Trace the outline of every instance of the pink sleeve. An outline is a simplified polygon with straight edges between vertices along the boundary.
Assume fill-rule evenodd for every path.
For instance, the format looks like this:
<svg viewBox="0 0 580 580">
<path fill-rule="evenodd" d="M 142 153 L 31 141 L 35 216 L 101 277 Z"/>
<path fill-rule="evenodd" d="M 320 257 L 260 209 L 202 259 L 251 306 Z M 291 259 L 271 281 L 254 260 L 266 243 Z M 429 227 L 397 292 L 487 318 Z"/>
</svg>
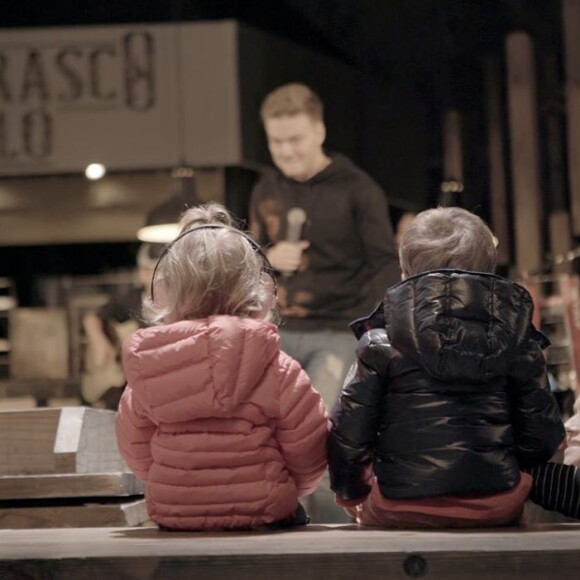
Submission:
<svg viewBox="0 0 580 580">
<path fill-rule="evenodd" d="M 116 419 L 116 426 L 117 444 L 120 452 L 129 467 L 141 481 L 147 481 L 149 470 L 153 461 L 151 453 L 151 440 L 156 428 L 155 424 L 147 415 L 145 407 L 134 394 L 133 389 L 127 384 L 120 402 Z"/>
<path fill-rule="evenodd" d="M 291 360 L 287 373 L 281 386 L 280 399 L 280 413 L 277 425 L 276 436 L 288 469 L 296 484 L 299 496 L 307 495 L 313 492 L 322 479 L 327 466 L 327 453 L 326 448 L 329 426 L 328 416 L 322 398 L 319 393 L 312 388 L 310 381 L 306 374 L 295 361 Z"/>
</svg>

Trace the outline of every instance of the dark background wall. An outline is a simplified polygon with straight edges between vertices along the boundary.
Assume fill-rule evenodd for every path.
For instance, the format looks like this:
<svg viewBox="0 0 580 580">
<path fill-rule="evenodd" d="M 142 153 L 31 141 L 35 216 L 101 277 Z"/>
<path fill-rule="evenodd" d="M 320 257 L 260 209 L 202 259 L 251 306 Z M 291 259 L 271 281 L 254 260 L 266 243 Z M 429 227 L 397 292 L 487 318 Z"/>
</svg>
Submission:
<svg viewBox="0 0 580 580">
<path fill-rule="evenodd" d="M 143 0 L 137 3 L 127 3 L 114 0 L 86 3 L 63 0 L 50 0 L 40 3 L 32 0 L 4 4 L 0 27 L 17 27 L 192 20 L 232 18 L 334 58 L 358 71 L 361 81 L 358 87 L 343 86 L 337 89 L 338 78 L 309 78 L 308 62 L 304 62 L 304 80 L 312 83 L 324 98 L 330 113 L 334 107 L 336 90 L 356 91 L 361 110 L 340 115 L 344 123 L 329 127 L 329 145 L 342 141 L 340 133 L 353 123 L 358 124 L 360 136 L 348 152 L 384 186 L 394 205 L 423 207 L 436 201 L 441 175 L 441 114 L 447 107 L 458 107 L 470 112 L 470 126 L 481 127 L 484 110 L 482 95 L 482 63 L 484 58 L 503 55 L 505 34 L 512 29 L 525 29 L 532 33 L 540 51 L 549 45 L 560 59 L 560 0 L 533 2 L 522 0 L 403 0 L 320 0 L 314 3 L 307 0 L 255 0 L 251 2 L 235 0 Z M 486 170 L 479 158 L 482 135 L 466 143 L 468 160 L 477 160 L 466 169 L 476 185 L 484 183 Z M 273 86 L 285 80 L 282 67 L 278 75 L 271 74 L 271 78 L 257 85 L 269 84 Z M 259 58 L 275 60 L 275 54 L 262 53 Z M 481 203 L 481 194 L 476 194 L 476 203 Z M 258 105 L 255 101 L 249 108 L 256 110 Z M 251 74 L 243 82 L 253 82 Z M 249 72 L 259 75 L 259 69 Z"/>
<path fill-rule="evenodd" d="M 263 0 L 245 1 L 229 0 L 143 0 L 133 3 L 105 0 L 97 2 L 75 2 L 68 0 L 2 2 L 0 27 L 33 27 L 145 22 L 172 22 L 232 18 L 259 30 L 279 43 L 294 43 L 340 63 L 345 73 L 326 77 L 313 75 L 307 60 L 293 62 L 291 67 L 259 66 L 258 62 L 276 64 L 277 53 L 262 51 L 259 43 L 247 46 L 254 64 L 242 74 L 241 82 L 256 90 L 247 92 L 245 123 L 258 123 L 257 114 L 264 91 L 282 82 L 297 80 L 309 83 L 321 94 L 328 112 L 328 146 L 348 153 L 384 187 L 390 201 L 394 220 L 405 209 L 422 209 L 436 204 L 443 175 L 442 118 L 447 108 L 458 108 L 464 115 L 464 160 L 466 189 L 461 203 L 488 218 L 488 170 L 486 154 L 486 108 L 483 80 L 483 65 L 489 58 L 501 64 L 505 61 L 505 35 L 511 30 L 527 30 L 533 37 L 538 57 L 542 175 L 545 182 L 546 206 L 566 206 L 565 159 L 564 147 L 559 155 L 547 149 L 546 142 L 550 117 L 560 128 L 560 141 L 564 141 L 561 30 L 561 0 L 492 0 Z M 88 245 L 47 250 L 0 248 L 0 275 L 10 273 L 5 264 L 25 264 L 28 272 L 84 273 L 90 262 L 100 271 L 132 264 L 135 246 L 109 244 L 105 247 Z M 242 214 L 251 174 L 232 171 L 229 175 L 232 208 Z M 264 161 L 267 156 L 262 130 L 257 124 L 247 146 L 261 149 Z M 546 78 L 546 54 L 552 59 L 553 80 Z M 355 109 L 343 110 L 343 102 L 357 103 Z"/>
</svg>

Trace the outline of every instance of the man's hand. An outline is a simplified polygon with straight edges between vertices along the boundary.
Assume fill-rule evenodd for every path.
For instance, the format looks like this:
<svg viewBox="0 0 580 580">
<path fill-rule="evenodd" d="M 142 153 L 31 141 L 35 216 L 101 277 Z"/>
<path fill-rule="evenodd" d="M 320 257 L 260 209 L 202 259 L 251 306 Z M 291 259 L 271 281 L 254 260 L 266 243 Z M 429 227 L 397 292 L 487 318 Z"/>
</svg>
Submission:
<svg viewBox="0 0 580 580">
<path fill-rule="evenodd" d="M 282 241 L 276 244 L 268 250 L 267 255 L 269 261 L 275 269 L 283 273 L 293 273 L 299 268 L 301 261 L 303 251 L 310 246 L 310 241 L 302 240 L 298 242 L 292 242 Z"/>
</svg>

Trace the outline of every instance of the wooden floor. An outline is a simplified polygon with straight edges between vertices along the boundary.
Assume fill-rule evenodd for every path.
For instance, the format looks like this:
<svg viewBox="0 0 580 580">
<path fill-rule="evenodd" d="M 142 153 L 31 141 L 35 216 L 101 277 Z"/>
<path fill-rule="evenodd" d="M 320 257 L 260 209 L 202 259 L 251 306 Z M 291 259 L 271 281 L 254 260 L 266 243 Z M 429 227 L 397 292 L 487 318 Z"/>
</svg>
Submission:
<svg viewBox="0 0 580 580">
<path fill-rule="evenodd" d="M 113 580 L 168 579 L 293 579 L 405 579 L 409 578 L 454 579 L 564 580 L 580 578 L 580 524 L 555 524 L 491 530 L 418 532 L 361 529 L 348 525 L 313 525 L 298 531 L 266 532 L 175 533 L 161 532 L 154 528 L 101 528 L 0 531 L 0 580 L 106 579 Z"/>
</svg>

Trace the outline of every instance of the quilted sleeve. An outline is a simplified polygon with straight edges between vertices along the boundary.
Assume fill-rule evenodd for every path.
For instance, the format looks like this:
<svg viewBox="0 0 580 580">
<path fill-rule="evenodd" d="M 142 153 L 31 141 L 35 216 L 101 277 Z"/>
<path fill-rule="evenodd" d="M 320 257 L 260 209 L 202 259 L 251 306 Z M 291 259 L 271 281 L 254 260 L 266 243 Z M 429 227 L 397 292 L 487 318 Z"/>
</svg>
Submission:
<svg viewBox="0 0 580 580">
<path fill-rule="evenodd" d="M 384 330 L 373 330 L 364 334 L 359 341 L 356 364 L 352 367 L 347 377 L 337 406 L 333 409 L 331 430 L 328 445 L 331 489 L 337 494 L 337 502 L 346 505 L 343 500 L 363 500 L 370 491 L 371 468 L 381 415 L 381 402 L 383 394 L 383 379 L 388 359 L 383 352 L 389 343 Z"/>
<path fill-rule="evenodd" d="M 151 440 L 155 431 L 156 427 L 152 420 L 148 417 L 145 407 L 135 395 L 131 386 L 127 385 L 120 402 L 116 419 L 116 427 L 117 443 L 119 450 L 129 467 L 141 481 L 146 482 L 148 478 L 148 473 L 152 463 L 151 446 Z"/>
<path fill-rule="evenodd" d="M 279 413 L 276 428 L 276 437 L 287 467 L 296 484 L 299 496 L 307 495 L 313 492 L 322 479 L 327 466 L 326 446 L 329 427 L 328 417 L 322 398 L 318 392 L 314 390 L 307 375 L 296 362 L 287 357 L 288 366 L 281 365 L 287 369 L 283 374 L 283 379 L 281 383 Z"/>
<path fill-rule="evenodd" d="M 520 351 L 517 359 L 512 366 L 511 378 L 512 382 L 512 419 L 516 447 L 515 452 L 521 467 L 531 467 L 547 461 L 551 458 L 565 437 L 565 432 L 556 401 L 549 388 L 545 361 L 540 345 L 537 341 L 530 339 Z"/>
</svg>

